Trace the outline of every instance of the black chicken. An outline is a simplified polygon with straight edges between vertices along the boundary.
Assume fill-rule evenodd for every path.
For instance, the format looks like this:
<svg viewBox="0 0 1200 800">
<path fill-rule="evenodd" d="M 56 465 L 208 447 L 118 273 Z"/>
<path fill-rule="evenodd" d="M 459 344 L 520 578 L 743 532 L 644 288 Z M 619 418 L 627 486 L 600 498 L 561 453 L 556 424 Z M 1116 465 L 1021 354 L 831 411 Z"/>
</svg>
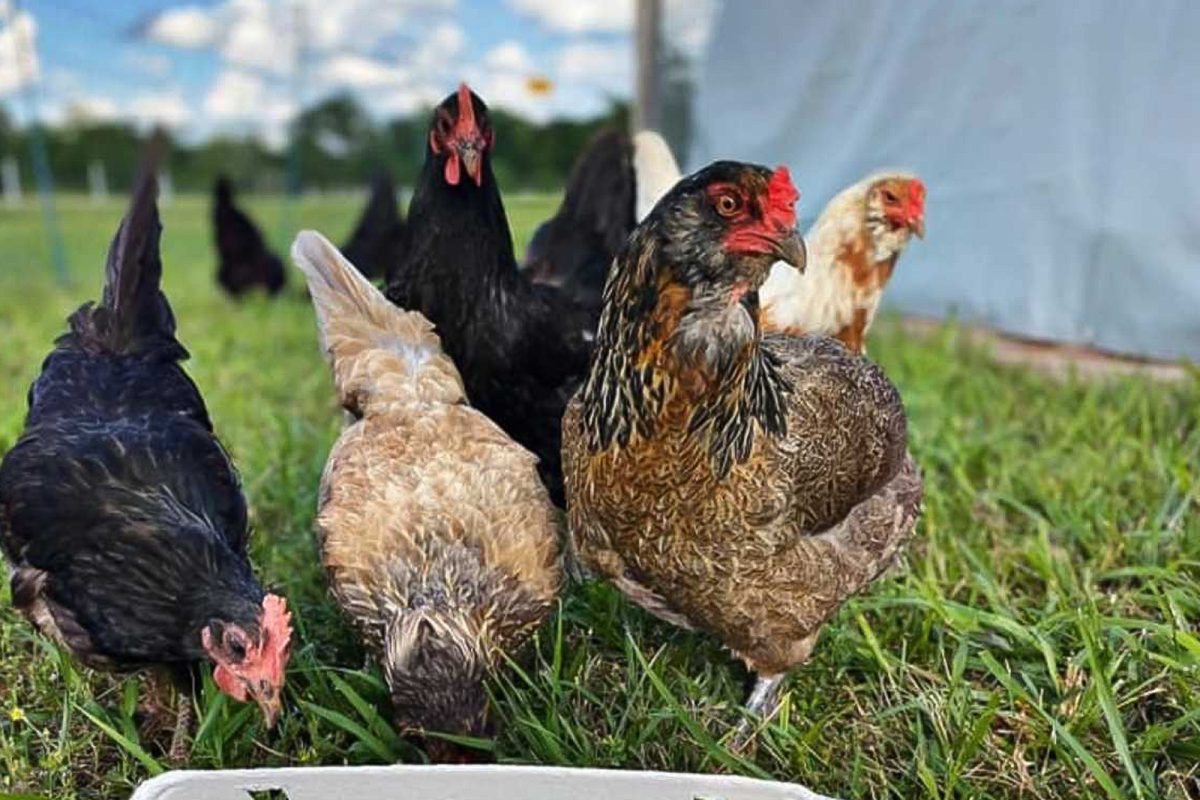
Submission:
<svg viewBox="0 0 1200 800">
<path fill-rule="evenodd" d="M 397 204 L 395 187 L 389 175 L 381 170 L 373 177 L 368 202 L 350 238 L 341 249 L 342 253 L 367 278 L 383 278 L 401 259 L 403 254 L 405 227 Z"/>
<path fill-rule="evenodd" d="M 213 662 L 216 685 L 235 699 L 257 701 L 270 727 L 279 713 L 291 631 L 285 600 L 263 592 L 247 557 L 247 511 L 236 471 L 216 438 L 199 391 L 178 363 L 188 355 L 176 338 L 173 312 L 160 290 L 159 225 L 154 174 L 148 169 L 137 185 L 132 204 L 109 250 L 102 302 L 85 304 L 74 313 L 30 390 L 25 432 L 0 465 L 0 544 L 10 567 L 13 603 L 35 626 L 90 667 L 118 671 L 164 666 L 181 691 L 171 757 L 184 756 L 195 664 L 204 658 Z"/>
<path fill-rule="evenodd" d="M 573 168 L 562 203 L 556 215 L 538 228 L 530 242 L 522 269 L 535 282 L 558 286 L 578 304 L 598 312 L 609 266 L 635 226 L 636 179 L 633 162 L 633 146 L 629 136 L 617 128 L 606 128 L 599 132 L 581 154 Z"/>
<path fill-rule="evenodd" d="M 261 233 L 251 219 L 234 204 L 232 183 L 226 176 L 219 176 L 214 188 L 213 222 L 219 265 L 217 280 L 230 295 L 238 296 L 258 286 L 265 288 L 273 296 L 283 289 L 286 283 L 286 275 L 281 260 L 267 248 Z"/>
<path fill-rule="evenodd" d="M 587 369 L 594 318 L 554 287 L 535 284 L 518 271 L 505 211 L 489 159 L 494 138 L 486 105 L 464 84 L 435 109 L 425 159 L 409 209 L 407 252 L 389 278 L 388 298 L 403 308 L 420 311 L 436 325 L 443 345 L 461 372 L 470 402 L 539 457 L 539 471 L 556 503 L 563 504 L 560 445 L 562 412 L 569 397 Z"/>
</svg>

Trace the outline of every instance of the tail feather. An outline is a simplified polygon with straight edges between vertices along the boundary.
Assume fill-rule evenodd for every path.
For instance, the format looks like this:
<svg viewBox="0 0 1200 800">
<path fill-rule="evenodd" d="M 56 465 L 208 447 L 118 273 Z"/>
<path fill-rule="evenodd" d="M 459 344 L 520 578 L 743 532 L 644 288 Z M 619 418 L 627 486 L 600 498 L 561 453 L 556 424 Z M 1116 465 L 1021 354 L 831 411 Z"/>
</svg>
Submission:
<svg viewBox="0 0 1200 800">
<path fill-rule="evenodd" d="M 646 218 L 657 203 L 682 177 L 679 167 L 669 146 L 657 132 L 650 130 L 642 130 L 633 137 L 634 153 L 633 161 L 636 178 L 636 218 L 639 223 Z"/>
<path fill-rule="evenodd" d="M 336 390 L 343 407 L 361 417 L 400 403 L 464 403 L 465 394 L 460 376 L 452 361 L 444 353 L 432 324 L 418 312 L 401 310 L 385 298 L 326 238 L 311 230 L 299 233 L 292 247 L 292 259 L 305 275 L 317 318 L 320 344 L 333 369 Z"/>
<path fill-rule="evenodd" d="M 157 187 L 155 159 L 151 158 L 143 168 L 135 186 L 129 208 L 108 250 L 104 289 L 100 304 L 87 303 L 70 317 L 71 336 L 79 346 L 117 354 L 135 354 L 166 347 L 176 358 L 185 355 L 175 339 L 175 320 L 167 299 L 160 290 L 162 271 L 159 245 L 162 228 L 157 209 Z"/>
</svg>

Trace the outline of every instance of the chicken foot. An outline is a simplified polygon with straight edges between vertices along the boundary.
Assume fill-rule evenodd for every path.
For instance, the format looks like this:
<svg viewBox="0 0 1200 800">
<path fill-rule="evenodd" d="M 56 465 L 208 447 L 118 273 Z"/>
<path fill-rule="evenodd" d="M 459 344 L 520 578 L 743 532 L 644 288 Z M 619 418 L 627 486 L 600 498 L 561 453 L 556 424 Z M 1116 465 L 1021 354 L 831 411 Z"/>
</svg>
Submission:
<svg viewBox="0 0 1200 800">
<path fill-rule="evenodd" d="M 730 745 L 731 750 L 737 752 L 744 750 L 755 734 L 756 728 L 753 718 L 757 717 L 766 722 L 775 714 L 778 709 L 783 684 L 787 674 L 781 673 L 773 675 L 759 675 L 745 707 L 745 715 L 739 724 Z"/>
</svg>

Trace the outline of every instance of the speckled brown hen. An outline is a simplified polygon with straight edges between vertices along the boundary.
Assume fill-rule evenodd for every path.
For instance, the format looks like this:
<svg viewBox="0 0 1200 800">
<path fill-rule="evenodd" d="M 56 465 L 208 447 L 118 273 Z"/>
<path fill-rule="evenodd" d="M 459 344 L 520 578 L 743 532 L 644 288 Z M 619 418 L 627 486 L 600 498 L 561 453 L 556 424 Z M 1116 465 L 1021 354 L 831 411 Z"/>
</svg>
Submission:
<svg viewBox="0 0 1200 800">
<path fill-rule="evenodd" d="M 734 162 L 718 162 L 678 183 L 634 233 L 609 276 L 592 370 L 564 413 L 564 470 L 572 535 L 584 563 L 616 584 L 628 597 L 665 620 L 716 635 L 760 677 L 750 704 L 752 712 L 770 711 L 785 672 L 808 659 L 820 629 L 846 598 L 880 576 L 914 528 L 923 489 L 917 467 L 906 457 L 906 418 L 899 394 L 878 368 L 828 337 L 762 336 L 756 292 L 776 258 L 802 268 L 805 250 L 794 228 L 795 191 L 784 167 L 776 171 Z"/>
<path fill-rule="evenodd" d="M 393 306 L 322 236 L 307 231 L 297 238 L 292 255 L 307 277 L 324 350 L 331 362 L 337 394 L 344 408 L 356 417 L 334 446 L 322 479 L 316 527 L 332 593 L 381 664 L 399 726 L 408 731 L 480 736 L 488 732 L 485 678 L 504 653 L 516 650 L 548 615 L 561 584 L 556 510 L 538 476 L 535 457 L 467 402 L 460 376 L 425 316 Z M 458 754 L 435 738 L 426 741 L 434 759 L 445 760 Z"/>
</svg>

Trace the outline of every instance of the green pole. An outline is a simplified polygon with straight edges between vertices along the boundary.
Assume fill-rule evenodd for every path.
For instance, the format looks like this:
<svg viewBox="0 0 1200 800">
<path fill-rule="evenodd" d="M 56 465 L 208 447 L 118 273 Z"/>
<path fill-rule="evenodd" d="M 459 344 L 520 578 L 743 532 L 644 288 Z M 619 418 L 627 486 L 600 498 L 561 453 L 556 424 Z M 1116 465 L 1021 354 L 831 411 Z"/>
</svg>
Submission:
<svg viewBox="0 0 1200 800">
<path fill-rule="evenodd" d="M 294 234 L 297 214 L 296 208 L 302 189 L 302 170 L 300 121 L 304 111 L 303 106 L 305 79 L 306 37 L 307 33 L 304 4 L 298 2 L 293 9 L 294 53 L 293 78 L 292 92 L 296 109 L 291 129 L 287 164 L 286 187 L 287 197 L 285 201 L 283 224 L 284 230 L 282 238 L 285 242 Z"/>
<path fill-rule="evenodd" d="M 55 203 L 53 177 L 50 165 L 44 132 L 39 118 L 37 91 L 31 80 L 23 88 L 28 117 L 28 142 L 32 167 L 37 184 L 43 218 L 44 229 L 47 235 L 53 269 L 57 282 L 64 286 L 70 283 L 69 267 Z M 25 52 L 25 40 L 14 27 L 17 18 L 21 11 L 21 0 L 15 0 L 9 7 L 8 24 L 13 37 L 18 81 L 21 76 L 21 65 L 30 62 L 36 53 Z"/>
<path fill-rule="evenodd" d="M 40 122 L 33 121 L 29 128 L 29 150 L 41 205 L 44 228 L 47 234 L 52 266 L 56 280 L 62 287 L 70 284 L 69 266 L 55 202 L 53 181 L 44 134 Z M 31 117 L 33 113 L 34 104 L 31 104 Z"/>
</svg>

